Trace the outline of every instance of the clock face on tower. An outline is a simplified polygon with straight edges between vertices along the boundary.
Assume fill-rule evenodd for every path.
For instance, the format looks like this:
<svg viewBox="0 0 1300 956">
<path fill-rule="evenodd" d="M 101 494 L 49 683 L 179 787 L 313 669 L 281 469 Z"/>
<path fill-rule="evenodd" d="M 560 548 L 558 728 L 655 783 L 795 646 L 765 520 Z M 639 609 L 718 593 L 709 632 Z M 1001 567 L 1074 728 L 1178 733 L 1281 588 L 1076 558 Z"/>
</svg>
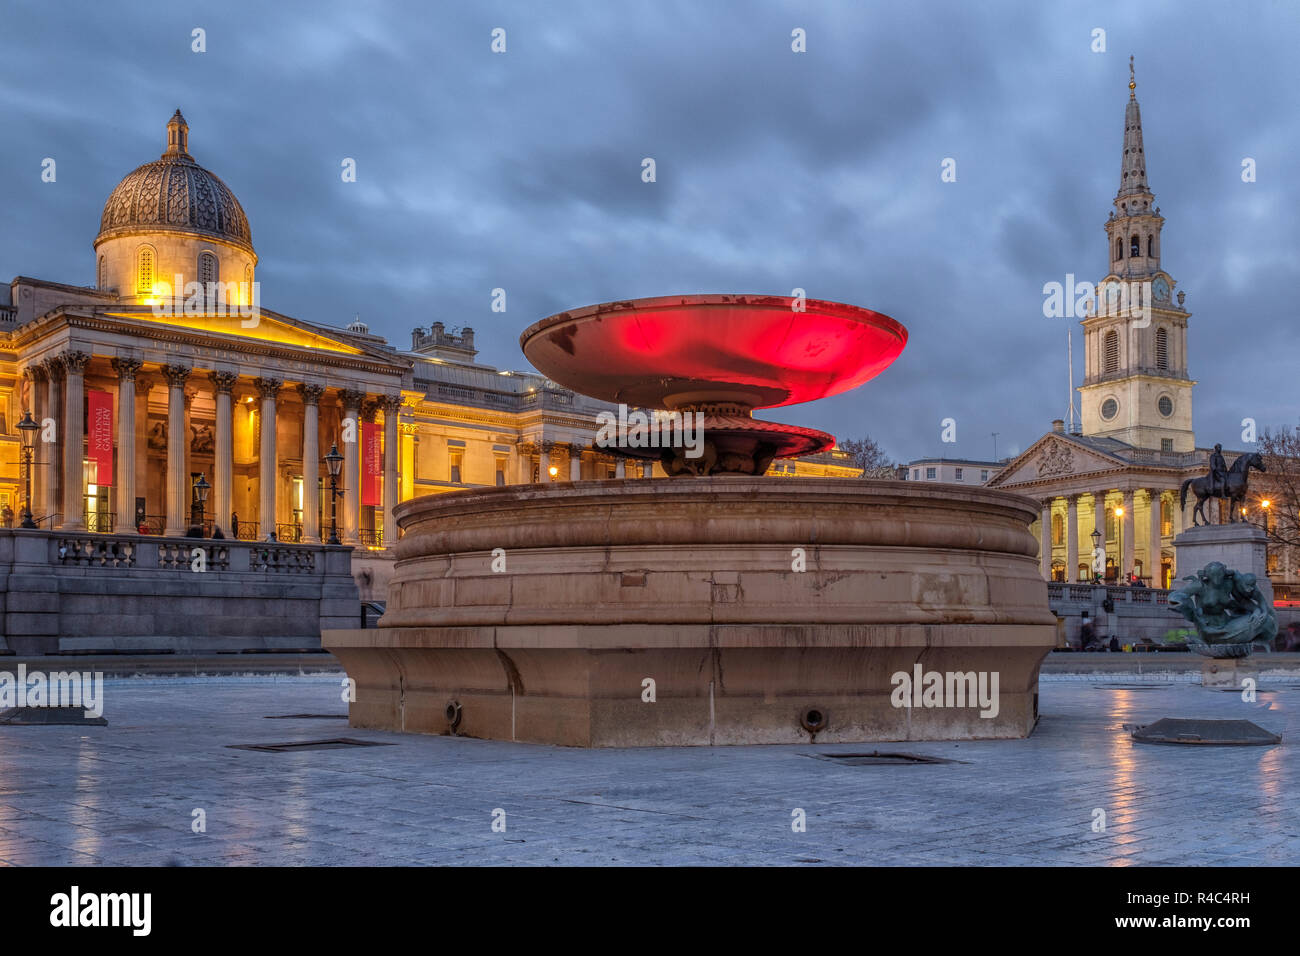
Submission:
<svg viewBox="0 0 1300 956">
<path fill-rule="evenodd" d="M 1167 280 L 1162 276 L 1158 276 L 1154 281 L 1152 286 L 1155 299 L 1160 300 L 1167 300 L 1170 293 L 1170 286 Z"/>
</svg>

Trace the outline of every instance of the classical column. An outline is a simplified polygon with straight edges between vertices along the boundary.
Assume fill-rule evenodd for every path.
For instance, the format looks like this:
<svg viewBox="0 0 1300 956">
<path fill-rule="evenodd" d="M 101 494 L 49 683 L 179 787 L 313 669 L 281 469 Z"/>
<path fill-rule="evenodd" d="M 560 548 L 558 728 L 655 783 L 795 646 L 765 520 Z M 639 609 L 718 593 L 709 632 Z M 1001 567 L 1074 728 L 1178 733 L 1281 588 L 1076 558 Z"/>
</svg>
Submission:
<svg viewBox="0 0 1300 956">
<path fill-rule="evenodd" d="M 115 531 L 136 531 L 135 516 L 136 479 L 135 426 L 136 376 L 142 364 L 139 359 L 118 357 L 111 360 L 111 364 L 118 377 L 117 422 L 117 465 L 114 477 L 116 482 Z"/>
<path fill-rule="evenodd" d="M 1150 586 L 1159 588 L 1163 583 L 1160 577 L 1161 565 L 1161 493 L 1159 489 L 1148 489 L 1149 524 L 1148 531 L 1148 565 L 1143 569 L 1150 578 Z"/>
<path fill-rule="evenodd" d="M 581 448 L 576 445 L 570 445 L 569 466 L 569 481 L 576 482 L 581 480 Z"/>
<path fill-rule="evenodd" d="M 65 370 L 61 359 L 54 357 L 45 360 L 48 380 L 47 394 L 48 398 L 47 415 L 54 423 L 52 441 L 44 442 L 44 428 L 39 455 L 44 463 L 46 513 L 51 518 L 44 528 L 53 528 L 62 521 L 62 493 L 63 479 L 62 450 L 65 444 L 63 415 Z"/>
<path fill-rule="evenodd" d="M 233 508 L 233 445 L 232 394 L 239 375 L 235 372 L 223 371 L 209 373 L 214 392 L 216 412 L 214 456 L 214 473 L 212 477 L 212 512 L 214 526 L 225 526 L 233 539 L 238 531 L 229 525 Z"/>
<path fill-rule="evenodd" d="M 518 484 L 532 484 L 532 457 L 536 449 L 533 444 L 521 441 L 518 445 Z"/>
<path fill-rule="evenodd" d="M 398 416 L 402 403 L 401 396 L 384 396 L 381 400 L 384 416 L 383 459 L 383 519 L 382 528 L 383 534 L 382 547 L 391 548 L 397 543 L 398 532 L 394 512 L 398 499 Z"/>
<path fill-rule="evenodd" d="M 260 443 L 259 458 L 259 538 L 265 540 L 277 531 L 277 517 L 276 513 L 277 491 L 276 485 L 278 472 L 276 440 L 276 396 L 283 382 L 274 378 L 258 377 L 253 382 L 261 397 Z"/>
<path fill-rule="evenodd" d="M 303 519 L 302 542 L 312 544 L 321 544 L 319 514 L 319 465 L 321 458 L 319 443 L 319 400 L 324 391 L 323 385 L 303 383 L 296 386 L 304 404 L 303 443 L 302 449 Z"/>
<path fill-rule="evenodd" d="M 1131 489 L 1123 492 L 1122 546 L 1120 574 L 1123 581 L 1128 581 L 1127 575 L 1132 571 L 1134 563 L 1135 537 L 1134 493 Z"/>
<path fill-rule="evenodd" d="M 45 459 L 45 445 L 39 440 L 44 428 L 43 423 L 48 414 L 49 390 L 49 377 L 47 367 L 38 363 L 28 367 L 26 373 L 31 381 L 31 413 L 35 422 L 42 427 L 42 431 L 37 433 L 37 441 L 32 453 L 31 475 L 32 499 L 30 506 L 34 519 L 39 519 L 51 511 L 48 503 L 48 475 L 43 463 Z"/>
<path fill-rule="evenodd" d="M 190 502 L 188 477 L 185 471 L 186 451 L 184 386 L 193 369 L 180 365 L 163 365 L 160 370 L 168 384 L 167 472 L 166 485 L 166 515 L 165 536 L 182 536 L 186 533 L 189 523 L 188 513 Z"/>
<path fill-rule="evenodd" d="M 543 442 L 539 444 L 539 482 L 545 483 L 551 480 L 549 473 L 550 462 L 549 453 L 552 446 L 550 442 Z"/>
<path fill-rule="evenodd" d="M 413 422 L 403 422 L 399 421 L 400 436 L 399 441 L 399 502 L 409 500 L 415 496 L 415 451 L 418 440 L 418 425 Z"/>
<path fill-rule="evenodd" d="M 1052 544 L 1051 529 L 1052 505 L 1052 499 L 1047 499 L 1042 502 L 1040 517 L 1040 570 L 1045 580 L 1051 581 Z"/>
<path fill-rule="evenodd" d="M 65 371 L 65 410 L 63 476 L 63 519 L 61 527 L 67 530 L 84 530 L 84 418 L 85 401 L 84 384 L 84 371 L 90 357 L 88 353 L 72 350 L 61 355 Z"/>
<path fill-rule="evenodd" d="M 615 477 L 621 479 L 626 477 L 625 461 L 627 460 L 621 457 L 617 459 L 615 466 Z"/>
<path fill-rule="evenodd" d="M 646 461 L 641 463 L 641 477 L 648 479 L 653 477 L 653 462 Z"/>
<path fill-rule="evenodd" d="M 1066 526 L 1066 543 L 1067 547 L 1066 566 L 1066 581 L 1071 582 L 1079 581 L 1078 570 L 1079 559 L 1078 518 L 1078 496 L 1070 493 L 1066 498 L 1067 509 Z"/>
<path fill-rule="evenodd" d="M 360 508 L 359 503 L 359 444 L 361 440 L 360 408 L 365 396 L 363 392 L 355 390 L 340 390 L 339 395 L 343 405 L 343 447 L 344 461 L 341 479 L 343 484 L 343 524 L 341 540 L 344 545 L 356 545 L 359 541 L 358 533 Z"/>
</svg>

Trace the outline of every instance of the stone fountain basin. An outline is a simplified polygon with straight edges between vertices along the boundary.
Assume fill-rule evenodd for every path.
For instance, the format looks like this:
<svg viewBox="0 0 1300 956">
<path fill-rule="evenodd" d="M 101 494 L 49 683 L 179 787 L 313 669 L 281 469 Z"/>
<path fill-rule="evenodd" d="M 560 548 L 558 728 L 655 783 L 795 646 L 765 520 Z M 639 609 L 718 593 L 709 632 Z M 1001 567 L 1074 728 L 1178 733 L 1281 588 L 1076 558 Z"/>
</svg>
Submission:
<svg viewBox="0 0 1300 956">
<path fill-rule="evenodd" d="M 349 707 L 352 726 L 581 746 L 731 744 L 1024 737 L 1035 726 L 1039 666 L 1057 637 L 1028 524 L 1038 515 L 1036 501 L 1005 492 L 888 481 L 717 477 L 686 480 L 629 479 L 515 486 L 416 498 L 396 508 L 403 529 L 385 614 L 375 629 L 325 632 L 324 643 L 357 682 L 357 700 Z M 1000 692 L 996 717 L 982 717 L 974 707 L 895 707 L 893 674 L 912 673 L 918 663 L 925 672 L 997 672 Z M 647 679 L 654 680 L 655 702 L 643 700 Z M 806 571 L 792 570 L 801 548 Z"/>
<path fill-rule="evenodd" d="M 659 408 L 680 408 L 727 402 L 753 409 L 793 404 L 835 395 L 863 384 L 888 367 L 902 351 L 908 338 L 905 327 L 887 315 L 848 304 L 809 299 L 797 304 L 788 296 L 693 294 L 604 303 L 571 310 L 539 321 L 521 333 L 520 344 L 528 360 L 542 373 L 576 391 L 606 401 Z"/>
</svg>

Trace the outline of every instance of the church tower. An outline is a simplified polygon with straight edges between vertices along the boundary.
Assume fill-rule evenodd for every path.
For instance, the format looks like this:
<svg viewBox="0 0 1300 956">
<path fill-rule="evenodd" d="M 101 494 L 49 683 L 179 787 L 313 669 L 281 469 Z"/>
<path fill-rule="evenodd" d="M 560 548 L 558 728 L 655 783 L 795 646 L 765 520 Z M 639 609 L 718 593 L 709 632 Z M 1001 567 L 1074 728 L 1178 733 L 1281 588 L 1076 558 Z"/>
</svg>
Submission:
<svg viewBox="0 0 1300 956">
<path fill-rule="evenodd" d="M 1178 452 L 1194 451 L 1195 441 L 1192 426 L 1192 382 L 1187 371 L 1186 331 L 1189 314 L 1182 306 L 1185 293 L 1177 293 L 1177 305 L 1172 299 L 1175 282 L 1161 267 L 1163 222 L 1147 181 L 1140 109 L 1135 94 L 1136 85 L 1130 57 L 1130 98 L 1126 106 L 1121 181 L 1107 224 L 1109 274 L 1097 284 L 1097 302 L 1082 323 L 1085 331 L 1085 377 L 1080 390 L 1083 435 L 1114 438 L 1139 448 Z"/>
</svg>

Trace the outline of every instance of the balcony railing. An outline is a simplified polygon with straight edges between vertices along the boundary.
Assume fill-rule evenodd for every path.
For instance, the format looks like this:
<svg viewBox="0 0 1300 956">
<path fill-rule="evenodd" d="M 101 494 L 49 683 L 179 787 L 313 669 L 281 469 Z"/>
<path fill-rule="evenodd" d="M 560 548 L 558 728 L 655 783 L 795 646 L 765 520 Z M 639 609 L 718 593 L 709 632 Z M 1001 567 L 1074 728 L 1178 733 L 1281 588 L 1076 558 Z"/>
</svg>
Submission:
<svg viewBox="0 0 1300 956">
<path fill-rule="evenodd" d="M 1161 588 L 1080 584 L 1048 582 L 1049 601 L 1056 603 L 1093 604 L 1106 597 L 1117 603 L 1124 602 L 1135 605 L 1141 604 L 1152 605 L 1167 605 L 1170 590 Z"/>
</svg>

